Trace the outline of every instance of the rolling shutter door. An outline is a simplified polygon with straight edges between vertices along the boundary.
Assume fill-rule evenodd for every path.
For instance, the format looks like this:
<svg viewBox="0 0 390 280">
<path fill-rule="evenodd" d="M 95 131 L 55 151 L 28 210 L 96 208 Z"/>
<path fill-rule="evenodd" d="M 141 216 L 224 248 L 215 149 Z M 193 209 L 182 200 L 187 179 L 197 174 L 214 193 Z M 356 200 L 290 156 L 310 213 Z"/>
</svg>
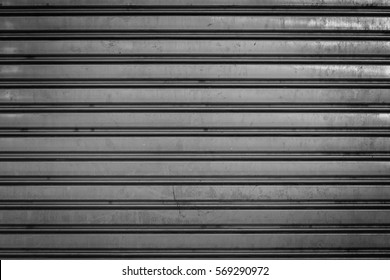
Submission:
<svg viewBox="0 0 390 280">
<path fill-rule="evenodd" d="M 266 258 L 283 257 L 388 257 L 390 248 L 389 227 L 390 126 L 389 57 L 389 2 L 384 0 L 241 0 L 112 0 L 7 0 L 3 0 L 0 12 L 0 256 L 4 258 L 21 257 L 262 257 Z"/>
</svg>

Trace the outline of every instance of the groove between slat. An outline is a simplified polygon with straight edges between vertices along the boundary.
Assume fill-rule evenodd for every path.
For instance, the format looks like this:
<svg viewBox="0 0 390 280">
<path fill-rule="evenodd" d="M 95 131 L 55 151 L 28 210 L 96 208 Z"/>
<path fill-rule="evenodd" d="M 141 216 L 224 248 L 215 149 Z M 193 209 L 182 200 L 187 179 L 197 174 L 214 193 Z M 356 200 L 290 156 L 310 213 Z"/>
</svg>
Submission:
<svg viewBox="0 0 390 280">
<path fill-rule="evenodd" d="M 388 137 L 390 133 L 385 130 L 366 129 L 364 130 L 355 129 L 347 130 L 337 130 L 339 129 L 327 130 L 322 129 L 314 130 L 305 130 L 299 129 L 291 130 L 255 131 L 232 131 L 226 130 L 206 131 L 209 129 L 197 130 L 178 130 L 174 131 L 164 130 L 159 131 L 147 130 L 142 131 L 138 130 L 131 131 L 119 130 L 102 130 L 98 131 L 94 129 L 64 130 L 53 130 L 15 129 L 13 130 L 0 130 L 0 135 L 2 138 L 21 137 L 27 137 L 27 139 L 31 137 L 105 137 L 103 136 L 118 137 L 130 136 L 139 137 L 175 137 L 184 136 L 189 137 L 191 136 L 195 137 L 202 136 L 225 137 L 229 136 L 234 137 L 247 137 L 262 136 L 266 137 L 270 136 L 285 137 L 364 137 Z"/>
<path fill-rule="evenodd" d="M 387 58 L 372 58 L 368 59 L 364 57 L 357 57 L 352 59 L 347 57 L 339 57 L 338 59 L 333 57 L 325 57 L 316 59 L 303 57 L 278 57 L 274 58 L 270 57 L 240 57 L 238 58 L 233 55 L 229 57 L 167 57 L 126 57 L 73 57 L 55 58 L 35 56 L 32 58 L 27 56 L 23 58 L 0 57 L 0 62 L 9 65 L 29 64 L 36 65 L 63 65 L 92 64 L 104 65 L 105 64 L 117 64 L 121 65 L 132 64 L 162 64 L 166 63 L 173 64 L 298 64 L 321 65 L 390 65 L 390 60 Z"/>
<path fill-rule="evenodd" d="M 267 80 L 261 79 L 253 80 L 247 79 L 237 80 L 231 79 L 227 80 L 221 79 L 216 80 L 204 79 L 189 80 L 185 79 L 167 79 L 163 80 L 149 79 L 144 80 L 122 79 L 113 79 L 109 80 L 105 79 L 79 79 L 75 80 L 53 79 L 0 79 L 0 88 L 5 89 L 50 88 L 54 89 L 61 88 L 77 88 L 81 89 L 86 88 L 91 89 L 96 88 L 188 88 L 218 88 L 222 89 L 227 88 L 241 89 L 246 88 L 297 88 L 325 89 L 329 88 L 342 89 L 348 88 L 353 89 L 385 89 L 390 88 L 390 80 L 386 79 L 379 80 L 377 79 L 359 79 L 351 80 L 335 79 L 331 80 L 327 79 L 306 79 L 308 80 L 296 79 L 292 80 L 286 79 L 282 79 Z"/>
<path fill-rule="evenodd" d="M 69 176 L 0 176 L 0 185 L 7 185 L 11 184 L 16 185 L 67 185 L 71 184 L 76 185 L 164 185 L 219 185 L 223 184 L 228 185 L 312 185 L 314 184 L 319 185 L 374 185 L 387 185 L 390 181 L 390 176 L 322 176 L 243 176 L 159 176 L 149 176 L 145 177 L 137 176 Z"/>
<path fill-rule="evenodd" d="M 158 154 L 134 154 L 118 153 L 114 154 L 110 153 L 101 154 L 87 153 L 89 154 L 77 153 L 35 153 L 31 154 L 23 153 L 6 153 L 0 152 L 0 161 L 16 161 L 20 162 L 41 161 L 202 161 L 206 160 L 213 161 L 243 161 L 247 160 L 268 161 L 351 161 L 386 161 L 390 160 L 390 154 L 387 152 L 380 153 L 352 154 L 342 154 L 335 155 L 330 153 L 321 155 L 317 154 L 304 153 L 296 154 L 292 153 L 288 154 L 259 154 L 247 152 L 246 153 L 228 154 L 221 153 L 187 154 L 184 153 L 180 154 L 176 153 L 166 154 L 162 153 Z"/>
<path fill-rule="evenodd" d="M 268 105 L 266 106 L 247 106 L 245 107 L 241 105 L 220 106 L 212 105 L 201 106 L 187 105 L 184 108 L 183 105 L 175 106 L 164 105 L 162 106 L 128 106 L 120 105 L 102 106 L 90 104 L 89 106 L 75 105 L 60 106 L 56 105 L 50 106 L 28 105 L 8 106 L 0 104 L 1 114 L 16 113 L 16 114 L 27 113 L 64 113 L 68 112 L 81 113 L 100 113 L 104 112 L 109 113 L 121 113 L 142 112 L 155 113 L 159 112 L 164 113 L 176 113 L 181 112 L 185 113 L 206 112 L 240 112 L 244 113 L 249 112 L 256 112 L 260 113 L 264 112 L 283 113 L 281 112 L 298 113 L 309 113 L 307 112 L 320 113 L 330 112 L 337 113 L 358 113 L 362 114 L 367 113 L 390 113 L 390 105 L 384 104 L 376 105 L 367 104 L 364 106 L 356 106 L 340 105 L 326 107 L 321 105 L 303 106 L 293 104 L 285 107 Z"/>
<path fill-rule="evenodd" d="M 13 225 L 7 225 L 0 228 L 0 234 L 50 234 L 87 234 L 94 233 L 98 234 L 102 233 L 123 234 L 141 233 L 150 234 L 203 234 L 263 234 L 314 234 L 338 234 L 343 233 L 345 234 L 390 233 L 390 228 L 385 226 L 376 225 L 362 226 L 326 226 L 322 227 L 318 226 L 309 227 L 305 226 L 290 226 L 286 225 L 274 226 L 256 226 L 238 227 L 234 225 L 229 225 L 217 227 L 198 226 L 190 225 L 185 225 L 174 227 L 149 226 L 145 227 L 139 226 L 125 226 L 121 227 L 116 225 L 106 226 L 102 225 L 82 226 L 54 225 L 50 227 L 46 226 L 36 225 L 17 226 Z"/>
<path fill-rule="evenodd" d="M 141 8 L 152 8 L 154 7 L 163 9 L 175 7 L 176 8 L 192 8 L 197 7 L 201 8 L 216 7 L 223 7 L 238 8 L 242 7 L 253 8 L 259 7 L 268 8 L 315 8 L 319 9 L 334 8 L 340 8 L 357 9 L 361 8 L 366 9 L 384 8 L 388 7 L 385 1 L 357 0 L 353 1 L 347 0 L 276 0 L 264 0 L 260 2 L 249 0 L 243 0 L 239 2 L 232 0 L 225 0 L 221 1 L 211 0 L 200 0 L 196 1 L 190 0 L 134 0 L 130 3 L 124 0 L 113 0 L 109 3 L 105 0 L 79 0 L 76 5 L 72 2 L 64 0 L 55 0 L 50 2 L 43 0 L 36 0 L 32 2 L 28 0 L 14 0 L 12 1 L 4 2 L 3 7 L 8 8 L 67 8 L 79 7 L 80 8 Z"/>
<path fill-rule="evenodd" d="M 342 40 L 357 41 L 389 41 L 390 37 L 388 33 L 358 33 L 354 32 L 344 33 L 334 33 L 326 32 L 320 33 L 307 30 L 298 33 L 284 32 L 264 33 L 263 31 L 255 32 L 243 32 L 239 33 L 227 32 L 214 33 L 196 32 L 169 32 L 150 33 L 132 32 L 119 32 L 115 31 L 102 33 L 92 32 L 87 33 L 80 30 L 79 32 L 67 33 L 60 33 L 38 32 L 34 31 L 13 33 L 9 32 L 1 32 L 0 36 L 0 40 L 74 40 L 84 39 L 95 40 L 128 40 L 132 39 L 147 40 L 154 40 L 158 39 L 171 40 L 185 39 L 190 40 L 208 40 L 212 39 L 227 40 L 235 39 L 246 40 L 252 39 L 271 40 L 319 40 L 338 41 Z"/>
<path fill-rule="evenodd" d="M 222 15 L 276 15 L 283 16 L 294 15 L 298 16 L 303 15 L 322 16 L 326 15 L 331 16 L 339 15 L 340 16 L 373 16 L 378 17 L 390 15 L 389 6 L 378 7 L 344 6 L 292 6 L 288 7 L 284 6 L 262 6 L 261 4 L 257 6 L 241 5 L 230 6 L 228 5 L 200 5 L 182 6 L 178 5 L 170 6 L 142 6 L 137 5 L 115 6 L 88 6 L 88 9 L 84 6 L 22 6 L 18 7 L 14 6 L 3 6 L 0 12 L 0 14 L 19 16 L 40 16 L 71 15 L 76 16 L 111 15 L 115 16 L 128 15 Z"/>
<path fill-rule="evenodd" d="M 135 202 L 129 203 L 112 201 L 105 203 L 96 203 L 75 201 L 67 203 L 51 201 L 45 202 L 36 202 L 32 201 L 27 203 L 19 203 L 11 201 L 0 202 L 0 210 L 107 210 L 179 210 L 198 210 L 202 211 L 209 210 L 234 210 L 238 211 L 253 210 L 299 210 L 303 211 L 320 210 L 351 210 L 356 211 L 379 210 L 390 210 L 390 205 L 389 201 L 377 203 L 363 202 L 338 203 L 300 202 L 288 201 L 290 202 L 268 203 L 265 202 L 257 203 L 253 201 L 249 203 L 226 202 L 208 203 L 195 202 L 191 203 L 183 201 L 166 202 L 162 203 L 147 203 Z"/>
<path fill-rule="evenodd" d="M 356 259 L 360 258 L 369 259 L 389 258 L 390 254 L 390 250 L 359 250 L 345 249 L 321 250 L 317 249 L 307 250 L 300 249 L 292 250 L 237 250 L 233 249 L 224 251 L 214 249 L 206 250 L 193 249 L 185 250 L 177 250 L 173 249 L 169 250 L 72 250 L 61 250 L 57 249 L 35 250 L 27 248 L 23 250 L 19 249 L 15 250 L 1 250 L 0 255 L 4 258 L 58 258 L 62 259 L 67 258 L 112 258 L 116 259 L 125 258 L 147 259 L 148 258 L 162 258 L 166 259 L 173 258 L 226 258 L 254 258 L 259 259 L 263 258 L 268 259 L 279 258 L 318 259 L 343 259 L 341 258 Z"/>
</svg>

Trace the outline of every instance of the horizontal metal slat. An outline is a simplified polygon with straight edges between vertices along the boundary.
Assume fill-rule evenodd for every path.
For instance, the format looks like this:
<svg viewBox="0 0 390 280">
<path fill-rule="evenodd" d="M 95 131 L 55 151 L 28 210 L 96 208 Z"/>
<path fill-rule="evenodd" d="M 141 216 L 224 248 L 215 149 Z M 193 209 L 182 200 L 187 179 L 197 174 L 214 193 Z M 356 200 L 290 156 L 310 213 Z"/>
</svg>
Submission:
<svg viewBox="0 0 390 280">
<path fill-rule="evenodd" d="M 2 235 L 0 239 L 0 245 L 3 249 L 12 248 L 29 248 L 33 249 L 44 248 L 112 248 L 110 249 L 125 248 L 141 249 L 149 248 L 153 249 L 176 248 L 201 248 L 206 249 L 213 248 L 217 249 L 226 248 L 230 248 L 233 243 L 235 249 L 258 248 L 266 248 L 270 249 L 282 246 L 285 248 L 294 248 L 298 245 L 303 249 L 326 248 L 338 248 L 342 246 L 344 248 L 390 248 L 390 240 L 388 234 L 350 234 L 347 236 L 343 234 L 324 235 L 318 234 L 314 235 L 306 234 L 295 235 L 285 234 L 246 234 L 244 239 L 242 235 L 236 234 L 213 235 L 209 234 L 189 234 L 185 235 L 179 234 L 114 234 L 85 234 L 81 235 L 73 234 L 60 235 L 40 234 L 33 234 L 29 236 L 16 234 L 14 235 Z"/>
<path fill-rule="evenodd" d="M 385 17 L 341 17 L 331 16 L 314 18 L 309 16 L 269 16 L 265 17 L 257 16 L 177 16 L 173 15 L 167 16 L 110 16 L 97 16 L 81 17 L 63 16 L 59 15 L 57 16 L 33 17 L 25 17 L 5 16 L 0 18 L 0 30 L 5 31 L 10 31 L 14 30 L 18 32 L 29 30 L 54 30 L 59 31 L 64 30 L 73 31 L 71 30 L 91 31 L 95 30 L 102 31 L 108 30 L 129 31 L 140 31 L 144 30 L 153 31 L 158 31 L 181 30 L 186 32 L 200 30 L 221 30 L 262 31 L 267 30 L 288 32 L 289 30 L 294 31 L 315 31 L 320 32 L 324 30 L 373 31 L 381 31 L 385 33 L 390 26 L 390 20 Z"/>
<path fill-rule="evenodd" d="M 112 113 L 108 114 L 104 113 L 94 113 L 92 114 L 84 113 L 0 113 L 0 129 L 20 129 L 24 128 L 67 129 L 85 128 L 90 129 L 96 128 L 107 129 L 147 129 L 151 130 L 172 129 L 181 129 L 186 128 L 190 129 L 219 128 L 252 129 L 271 129 L 327 128 L 333 129 L 348 128 L 361 129 L 368 128 L 385 129 L 389 127 L 389 113 L 239 113 L 234 113 Z"/>
<path fill-rule="evenodd" d="M 326 79 L 342 80 L 349 79 L 353 80 L 382 79 L 388 82 L 390 66 L 386 65 L 368 65 L 364 66 L 354 65 L 308 65 L 304 64 L 288 65 L 261 64 L 257 65 L 248 64 L 244 65 L 241 64 L 233 65 L 216 64 L 212 65 L 206 64 L 202 65 L 196 64 L 170 64 L 118 65 L 114 64 L 108 65 L 96 65 L 92 64 L 78 65 L 31 65 L 27 64 L 23 65 L 0 65 L 0 80 L 4 81 L 21 80 L 43 80 L 48 81 L 55 79 L 60 81 L 89 79 L 94 80 L 100 79 L 101 80 L 107 79 L 128 81 L 134 79 L 145 81 L 156 79 L 179 80 L 211 80 L 213 79 L 225 81 L 230 79 L 248 81 L 266 80 L 275 81 L 281 80 L 310 79 L 316 81 L 322 79 Z"/>
<path fill-rule="evenodd" d="M 83 185 L 67 183 L 60 185 L 50 184 L 50 180 L 46 185 L 30 183 L 27 181 L 18 185 L 10 183 L 2 183 L 0 186 L 0 196 L 2 201 L 17 200 L 33 201 L 54 200 L 73 200 L 76 202 L 79 200 L 107 200 L 105 201 L 116 200 L 120 201 L 124 200 L 137 201 L 174 200 L 178 203 L 185 201 L 201 200 L 208 201 L 231 201 L 235 200 L 242 201 L 297 200 L 308 200 L 316 201 L 320 200 L 341 201 L 353 200 L 357 201 L 374 200 L 390 200 L 390 187 L 381 185 L 354 185 L 352 181 L 349 185 L 298 185 L 285 184 L 283 185 L 256 185 L 256 182 L 246 185 L 241 184 L 227 185 L 213 185 L 201 184 L 189 185 L 184 183 L 179 185 L 135 185 L 125 184 L 120 186 L 107 182 L 103 185 L 98 185 L 92 181 Z"/>
<path fill-rule="evenodd" d="M 58 40 L 54 41 L 44 40 L 19 41 L 5 40 L 1 41 L 0 54 L 9 56 L 21 55 L 36 56 L 41 55 L 45 56 L 56 55 L 62 56 L 69 55 L 129 55 L 136 56 L 147 55 L 162 56 L 166 55 L 209 56 L 215 55 L 220 56 L 227 56 L 240 55 L 244 56 L 257 55 L 261 56 L 278 55 L 285 56 L 289 55 L 322 56 L 330 55 L 339 56 L 364 56 L 370 58 L 374 58 L 381 55 L 387 57 L 390 49 L 390 43 L 385 41 L 311 41 L 303 41 L 291 40 L 287 41 L 275 40 L 226 40 L 224 41 L 212 39 L 208 40 L 162 40 L 80 40 L 68 41 Z"/>
<path fill-rule="evenodd" d="M 34 137 L 0 138 L 0 153 L 37 153 L 41 152 L 64 153 L 78 152 L 91 153 L 107 152 L 124 153 L 149 153 L 153 154 L 164 153 L 183 153 L 187 152 L 200 153 L 219 153 L 223 152 L 228 153 L 259 153 L 263 152 L 273 153 L 286 153 L 290 152 L 311 153 L 331 152 L 363 154 L 365 152 L 382 153 L 386 153 L 390 152 L 390 145 L 388 137 L 275 137 L 269 137 L 265 136 L 261 137 L 208 137 L 202 136 L 196 137 L 192 136 L 182 137 L 178 136 L 174 137 L 135 137 L 72 137 Z"/>
<path fill-rule="evenodd" d="M 68 210 L 1 210 L 0 215 L 3 225 L 43 225 L 47 224 L 58 225 L 68 224 L 75 225 L 83 224 L 116 225 L 141 225 L 145 226 L 152 225 L 192 225 L 242 225 L 244 224 L 248 226 L 261 224 L 272 225 L 278 225 L 283 224 L 288 225 L 303 224 L 320 225 L 329 224 L 352 225 L 367 225 L 390 224 L 390 210 L 239 210 L 185 210 L 178 209 L 176 210 Z"/>
<path fill-rule="evenodd" d="M 58 161 L 42 161 L 36 162 L 18 162 L 10 161 L 1 163 L 0 176 L 41 176 L 45 177 L 56 176 L 109 176 L 156 177 L 160 176 L 171 177 L 197 176 L 201 177 L 214 176 L 260 177 L 265 176 L 278 176 L 282 177 L 287 176 L 322 176 L 326 177 L 339 176 L 344 176 L 348 177 L 357 176 L 369 176 L 388 177 L 390 173 L 390 166 L 387 162 L 375 161 L 361 162 L 363 161 L 349 161 L 345 162 L 333 161 L 328 161 L 324 162 L 318 161 L 217 161 L 150 161 L 146 162 L 142 161 L 126 161 L 122 162 L 112 161 L 81 161 L 83 162 L 69 161 L 64 162 Z"/>
<path fill-rule="evenodd" d="M 230 88 L 128 88 L 96 88 L 92 89 L 84 88 L 24 88 L 4 89 L 0 88 L 0 105 L 46 105 L 50 106 L 63 105 L 119 105 L 150 106 L 154 105 L 211 106 L 222 106 L 230 105 L 239 107 L 260 105 L 271 106 L 289 106 L 293 108 L 297 106 L 342 106 L 347 107 L 368 105 L 372 106 L 379 105 L 387 106 L 390 102 L 389 89 L 357 89 L 330 89 L 324 88 L 318 89 L 298 88 L 248 88 L 244 89 Z"/>
</svg>

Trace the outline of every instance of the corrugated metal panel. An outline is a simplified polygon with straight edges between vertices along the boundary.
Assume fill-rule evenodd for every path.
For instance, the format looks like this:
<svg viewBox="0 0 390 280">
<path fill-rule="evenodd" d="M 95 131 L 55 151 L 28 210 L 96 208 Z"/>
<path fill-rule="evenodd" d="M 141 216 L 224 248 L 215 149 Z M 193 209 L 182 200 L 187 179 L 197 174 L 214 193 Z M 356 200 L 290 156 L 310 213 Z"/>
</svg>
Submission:
<svg viewBox="0 0 390 280">
<path fill-rule="evenodd" d="M 329 257 L 390 257 L 390 252 L 390 90 L 390 32 L 390 1 L 382 0 L 131 0 L 3 0 L 0 15 L 0 256 L 4 258 L 21 257 L 262 257 Z"/>
</svg>

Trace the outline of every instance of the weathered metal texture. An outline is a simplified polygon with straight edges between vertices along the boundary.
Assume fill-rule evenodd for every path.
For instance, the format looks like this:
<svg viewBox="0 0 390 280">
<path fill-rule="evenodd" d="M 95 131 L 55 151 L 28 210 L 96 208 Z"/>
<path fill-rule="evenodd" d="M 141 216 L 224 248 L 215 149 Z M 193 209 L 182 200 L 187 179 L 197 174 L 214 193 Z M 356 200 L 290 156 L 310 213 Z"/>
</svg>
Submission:
<svg viewBox="0 0 390 280">
<path fill-rule="evenodd" d="M 0 12 L 0 258 L 161 257 L 347 258 L 388 258 L 390 254 L 390 32 L 390 1 L 384 0 L 141 0 L 3 0 Z"/>
</svg>

